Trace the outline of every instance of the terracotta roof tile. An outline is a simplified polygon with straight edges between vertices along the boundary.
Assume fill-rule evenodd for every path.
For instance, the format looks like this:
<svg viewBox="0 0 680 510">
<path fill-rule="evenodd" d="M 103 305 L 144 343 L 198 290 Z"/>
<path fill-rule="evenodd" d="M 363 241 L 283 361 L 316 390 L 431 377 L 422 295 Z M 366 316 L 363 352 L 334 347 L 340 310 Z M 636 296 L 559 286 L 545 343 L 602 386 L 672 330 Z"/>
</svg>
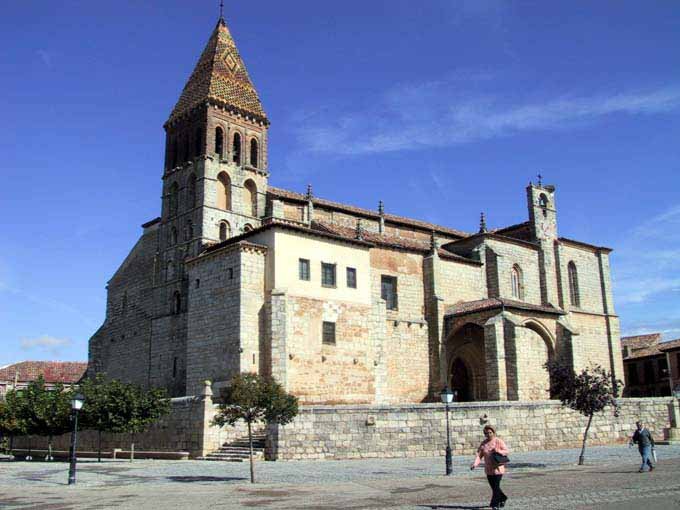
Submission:
<svg viewBox="0 0 680 510">
<path fill-rule="evenodd" d="M 549 306 L 537 305 L 504 298 L 490 298 L 478 300 L 458 303 L 447 308 L 445 315 L 462 315 L 484 311 L 502 307 L 556 314 L 563 315 L 565 312 L 560 309 Z"/>
<path fill-rule="evenodd" d="M 25 361 L 0 368 L 0 380 L 7 381 L 14 381 L 16 379 L 21 382 L 28 382 L 36 380 L 42 374 L 47 383 L 56 383 L 73 384 L 78 382 L 83 376 L 87 368 L 87 362 L 67 362 L 45 361 Z"/>
<path fill-rule="evenodd" d="M 414 227 L 429 231 L 433 230 L 438 233 L 459 237 L 465 237 L 471 234 L 459 230 L 423 221 L 412 219 L 390 214 L 385 214 L 384 217 L 386 222 Z M 380 215 L 377 212 L 320 198 L 313 196 L 312 201 L 315 206 L 326 207 L 352 213 L 368 218 L 375 219 L 379 219 Z M 307 202 L 306 196 L 302 194 L 270 186 L 267 193 L 275 197 L 301 202 Z"/>
<path fill-rule="evenodd" d="M 621 342 L 622 348 L 627 348 L 628 355 L 623 357 L 624 360 L 639 358 L 662 354 L 658 347 L 661 340 L 661 333 L 654 333 L 652 334 L 648 334 L 624 337 L 621 338 Z M 625 355 L 626 349 L 623 349 Z"/>
<path fill-rule="evenodd" d="M 675 340 L 663 342 L 658 345 L 659 350 L 664 352 L 667 351 L 678 349 L 680 349 L 680 339 Z"/>
<path fill-rule="evenodd" d="M 209 101 L 233 107 L 245 113 L 251 114 L 266 122 L 267 118 L 258 95 L 252 83 L 232 37 L 223 19 L 220 19 L 203 51 L 195 68 L 185 86 L 168 120 L 170 122 L 190 111 L 200 104 Z"/>
</svg>

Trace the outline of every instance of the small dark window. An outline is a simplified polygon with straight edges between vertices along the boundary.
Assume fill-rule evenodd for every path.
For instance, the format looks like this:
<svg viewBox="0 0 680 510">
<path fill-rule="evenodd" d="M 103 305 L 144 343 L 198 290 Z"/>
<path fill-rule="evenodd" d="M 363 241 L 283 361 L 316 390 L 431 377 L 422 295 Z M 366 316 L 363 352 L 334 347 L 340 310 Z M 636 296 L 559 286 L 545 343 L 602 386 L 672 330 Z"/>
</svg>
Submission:
<svg viewBox="0 0 680 510">
<path fill-rule="evenodd" d="M 355 268 L 347 267 L 346 271 L 347 279 L 347 287 L 350 288 L 356 288 L 357 286 L 356 275 L 356 270 Z"/>
<path fill-rule="evenodd" d="M 195 288 L 200 288 L 200 279 L 196 279 L 195 282 Z"/>
<path fill-rule="evenodd" d="M 216 127 L 215 132 L 215 153 L 219 154 L 221 157 L 223 154 L 223 131 L 221 127 Z"/>
<path fill-rule="evenodd" d="M 181 310 L 181 297 L 180 292 L 176 291 L 173 296 L 173 311 L 172 309 L 174 315 L 180 314 Z"/>
<path fill-rule="evenodd" d="M 382 275 L 381 278 L 381 298 L 386 301 L 386 308 L 389 310 L 398 310 L 397 287 L 397 278 L 392 276 Z"/>
<path fill-rule="evenodd" d="M 568 265 L 568 274 L 570 297 L 570 301 L 572 306 L 576 307 L 580 307 L 580 298 L 577 269 L 575 263 L 571 260 Z"/>
<path fill-rule="evenodd" d="M 232 157 L 233 162 L 240 164 L 241 160 L 241 136 L 239 133 L 235 133 L 233 138 Z"/>
<path fill-rule="evenodd" d="M 233 279 L 233 268 L 228 268 L 227 272 L 228 274 L 228 279 Z"/>
<path fill-rule="evenodd" d="M 257 140 L 253 138 L 252 140 L 251 138 L 250 149 L 250 165 L 256 168 L 258 167 L 258 144 Z"/>
<path fill-rule="evenodd" d="M 327 287 L 336 287 L 336 264 L 323 263 L 321 264 L 322 276 L 322 286 Z"/>
<path fill-rule="evenodd" d="M 328 322 L 324 321 L 322 328 L 322 340 L 323 344 L 332 345 L 336 345 L 336 331 L 335 326 L 337 325 L 333 322 Z"/>
<path fill-rule="evenodd" d="M 299 261 L 299 279 L 301 280 L 310 281 L 310 262 L 308 259 L 304 259 L 300 258 Z"/>
</svg>

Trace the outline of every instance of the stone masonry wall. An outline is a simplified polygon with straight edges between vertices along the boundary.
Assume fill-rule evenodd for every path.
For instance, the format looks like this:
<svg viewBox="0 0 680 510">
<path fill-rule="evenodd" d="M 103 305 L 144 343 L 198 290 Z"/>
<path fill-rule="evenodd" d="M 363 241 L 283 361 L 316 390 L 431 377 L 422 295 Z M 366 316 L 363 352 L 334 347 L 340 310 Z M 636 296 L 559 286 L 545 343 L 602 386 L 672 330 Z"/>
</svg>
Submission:
<svg viewBox="0 0 680 510">
<path fill-rule="evenodd" d="M 446 422 L 443 404 L 420 404 L 396 406 L 363 406 L 303 407 L 294 421 L 284 427 L 270 426 L 266 451 L 270 458 L 280 460 L 374 458 L 397 457 L 419 457 L 443 455 L 446 442 Z M 483 439 L 482 428 L 487 423 L 494 425 L 498 433 L 509 445 L 511 459 L 514 452 L 542 449 L 571 448 L 580 447 L 587 418 L 552 401 L 534 402 L 482 402 L 451 406 L 450 418 L 452 446 L 454 454 L 474 455 L 475 450 Z M 664 437 L 664 429 L 670 426 L 668 406 L 671 398 L 651 399 L 621 399 L 621 414 L 616 418 L 608 411 L 593 420 L 589 436 L 589 446 L 624 442 L 632 434 L 635 420 L 642 418 L 657 439 Z"/>
</svg>

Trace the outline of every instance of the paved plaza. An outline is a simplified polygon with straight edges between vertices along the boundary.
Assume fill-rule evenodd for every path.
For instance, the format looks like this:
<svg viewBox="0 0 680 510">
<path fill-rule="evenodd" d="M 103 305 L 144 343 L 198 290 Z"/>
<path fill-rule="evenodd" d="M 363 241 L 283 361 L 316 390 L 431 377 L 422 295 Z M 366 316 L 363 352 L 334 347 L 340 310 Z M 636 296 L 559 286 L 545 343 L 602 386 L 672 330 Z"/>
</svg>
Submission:
<svg viewBox="0 0 680 510">
<path fill-rule="evenodd" d="M 483 509 L 489 498 L 489 491 L 482 469 L 469 472 L 470 457 L 454 457 L 454 476 L 443 476 L 444 458 L 438 457 L 413 459 L 380 459 L 344 461 L 257 462 L 256 468 L 257 485 L 249 484 L 249 464 L 196 461 L 103 461 L 83 460 L 79 462 L 78 484 L 70 487 L 66 485 L 68 464 L 61 462 L 0 462 L 0 509 L 85 510 L 116 508 L 140 510 L 160 508 L 287 509 L 370 509 L 374 508 L 425 509 Z M 504 481 L 504 490 L 510 497 L 508 509 L 638 509 L 680 509 L 680 446 L 658 446 L 659 465 L 653 473 L 638 473 L 639 457 L 636 450 L 621 446 L 588 448 L 586 467 L 575 466 L 578 450 L 561 450 L 511 454 L 512 466 Z"/>
</svg>

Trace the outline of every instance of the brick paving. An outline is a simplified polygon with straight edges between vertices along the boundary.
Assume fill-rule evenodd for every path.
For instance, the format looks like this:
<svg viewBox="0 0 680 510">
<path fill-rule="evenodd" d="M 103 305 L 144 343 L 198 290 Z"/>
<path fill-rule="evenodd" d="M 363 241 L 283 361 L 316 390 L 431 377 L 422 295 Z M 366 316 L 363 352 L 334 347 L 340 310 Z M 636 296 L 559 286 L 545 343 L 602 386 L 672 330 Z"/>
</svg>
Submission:
<svg viewBox="0 0 680 510">
<path fill-rule="evenodd" d="M 154 508 L 214 508 L 235 509 L 258 508 L 285 509 L 354 509 L 389 508 L 410 509 L 483 508 L 489 497 L 489 490 L 482 470 L 469 472 L 470 457 L 454 457 L 454 477 L 443 476 L 443 458 L 400 459 L 312 462 L 258 462 L 256 466 L 257 485 L 248 483 L 248 464 L 192 461 L 83 461 L 79 463 L 78 485 L 66 487 L 68 465 L 64 463 L 26 462 L 0 462 L 0 509 L 85 510 L 112 508 L 142 510 Z M 578 450 L 543 451 L 514 455 L 512 468 L 502 484 L 510 498 L 508 509 L 580 509 L 611 508 L 680 509 L 680 446 L 658 446 L 659 466 L 653 473 L 637 473 L 639 458 L 635 449 L 618 446 L 588 448 L 586 467 L 575 466 Z"/>
</svg>

